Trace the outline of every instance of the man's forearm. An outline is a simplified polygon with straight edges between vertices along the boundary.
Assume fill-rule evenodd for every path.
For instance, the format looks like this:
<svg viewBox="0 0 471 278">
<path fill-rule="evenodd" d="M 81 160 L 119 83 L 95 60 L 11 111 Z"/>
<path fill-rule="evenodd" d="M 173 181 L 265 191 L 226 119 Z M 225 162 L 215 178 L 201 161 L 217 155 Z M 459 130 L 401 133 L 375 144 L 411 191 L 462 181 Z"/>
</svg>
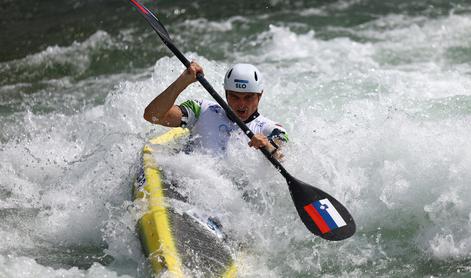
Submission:
<svg viewBox="0 0 471 278">
<path fill-rule="evenodd" d="M 195 62 L 191 62 L 189 67 L 166 89 L 159 95 L 145 108 L 144 115 L 144 119 L 152 123 L 173 127 L 178 127 L 181 123 L 182 113 L 180 109 L 173 105 L 179 95 L 187 86 L 196 81 L 197 74 L 203 74 L 203 69 Z"/>
<path fill-rule="evenodd" d="M 166 89 L 153 100 L 149 104 L 145 109 L 144 118 L 148 121 L 152 122 L 156 122 L 160 119 L 163 119 L 167 113 L 174 104 L 177 98 L 182 91 L 189 85 L 180 77 L 176 80 Z"/>
</svg>

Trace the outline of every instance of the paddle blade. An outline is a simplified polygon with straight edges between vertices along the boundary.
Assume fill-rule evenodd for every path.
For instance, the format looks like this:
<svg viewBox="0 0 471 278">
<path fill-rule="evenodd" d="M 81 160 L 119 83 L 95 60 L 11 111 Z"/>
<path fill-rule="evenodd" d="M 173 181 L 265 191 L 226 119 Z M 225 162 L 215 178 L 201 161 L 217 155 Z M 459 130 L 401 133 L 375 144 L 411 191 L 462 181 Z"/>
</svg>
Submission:
<svg viewBox="0 0 471 278">
<path fill-rule="evenodd" d="M 170 42 L 170 37 L 168 32 L 164 26 L 160 22 L 156 16 L 148 9 L 138 1 L 136 0 L 129 0 L 133 6 L 135 6 L 140 14 L 141 14 L 152 27 L 165 43 Z"/>
<path fill-rule="evenodd" d="M 333 197 L 321 190 L 303 182 L 293 177 L 288 177 L 287 180 L 290 192 L 299 216 L 309 230 L 313 233 L 327 240 L 334 241 L 343 240 L 352 236 L 356 230 L 356 226 L 352 216 L 344 206 Z"/>
</svg>

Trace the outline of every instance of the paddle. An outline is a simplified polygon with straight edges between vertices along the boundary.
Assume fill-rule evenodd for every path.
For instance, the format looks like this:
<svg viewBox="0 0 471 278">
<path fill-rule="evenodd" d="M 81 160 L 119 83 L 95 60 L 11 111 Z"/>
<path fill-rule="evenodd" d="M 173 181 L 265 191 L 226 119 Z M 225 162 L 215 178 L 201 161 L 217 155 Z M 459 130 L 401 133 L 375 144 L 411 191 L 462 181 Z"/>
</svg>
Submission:
<svg viewBox="0 0 471 278">
<path fill-rule="evenodd" d="M 311 232 L 327 240 L 337 241 L 345 239 L 351 236 L 355 233 L 356 227 L 355 223 L 351 215 L 345 207 L 334 198 L 325 192 L 315 187 L 301 181 L 291 176 L 283 166 L 265 148 L 260 149 L 265 156 L 286 179 L 290 193 L 300 218 Z M 186 58 L 177 48 L 173 43 L 166 29 L 154 14 L 144 6 L 136 0 L 129 0 L 152 27 L 162 40 L 163 42 L 186 67 L 190 67 L 190 63 Z M 234 119 L 236 123 L 250 139 L 254 136 L 253 132 L 237 117 L 231 109 L 204 77 L 203 74 L 198 74 L 197 79 L 201 84 L 219 104 L 225 111 L 229 118 Z"/>
</svg>

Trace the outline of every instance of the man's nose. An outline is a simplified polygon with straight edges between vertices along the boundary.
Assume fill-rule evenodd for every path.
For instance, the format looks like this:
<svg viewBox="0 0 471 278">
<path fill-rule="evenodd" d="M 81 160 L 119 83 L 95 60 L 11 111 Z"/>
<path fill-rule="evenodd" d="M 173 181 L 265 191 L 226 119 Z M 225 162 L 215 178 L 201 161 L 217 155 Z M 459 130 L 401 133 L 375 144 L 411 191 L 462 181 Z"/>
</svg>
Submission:
<svg viewBox="0 0 471 278">
<path fill-rule="evenodd" d="M 237 106 L 241 107 L 244 106 L 245 106 L 245 104 L 243 100 L 238 100 L 237 102 Z"/>
</svg>

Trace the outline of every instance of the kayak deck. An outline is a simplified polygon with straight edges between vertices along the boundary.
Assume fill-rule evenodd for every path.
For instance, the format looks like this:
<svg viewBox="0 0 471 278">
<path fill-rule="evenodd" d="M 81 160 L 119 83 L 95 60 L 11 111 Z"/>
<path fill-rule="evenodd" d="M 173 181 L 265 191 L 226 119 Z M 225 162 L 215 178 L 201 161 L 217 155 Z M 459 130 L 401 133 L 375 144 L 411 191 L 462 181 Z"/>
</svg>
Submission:
<svg viewBox="0 0 471 278">
<path fill-rule="evenodd" d="M 189 134 L 188 130 L 180 128 L 174 128 L 168 132 L 151 140 L 144 146 L 140 168 L 134 186 L 134 200 L 144 201 L 147 205 L 145 213 L 138 222 L 138 228 L 142 246 L 154 273 L 160 273 L 165 270 L 169 271 L 175 277 L 186 277 L 195 271 L 204 277 L 237 277 L 237 268 L 230 249 L 221 237 L 218 226 L 207 219 L 199 218 L 197 214 L 177 212 L 171 205 L 172 189 L 164 182 L 163 175 L 154 157 L 155 150 Z"/>
</svg>

